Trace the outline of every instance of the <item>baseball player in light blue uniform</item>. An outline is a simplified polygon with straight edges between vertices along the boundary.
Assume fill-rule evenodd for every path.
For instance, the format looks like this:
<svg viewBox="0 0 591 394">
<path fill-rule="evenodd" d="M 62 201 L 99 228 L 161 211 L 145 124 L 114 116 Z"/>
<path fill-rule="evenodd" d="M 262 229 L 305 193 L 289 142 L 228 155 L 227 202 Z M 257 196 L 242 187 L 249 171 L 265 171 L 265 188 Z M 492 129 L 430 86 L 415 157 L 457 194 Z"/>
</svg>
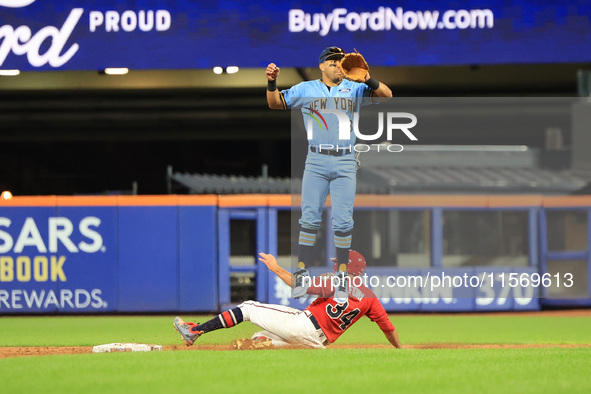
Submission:
<svg viewBox="0 0 591 394">
<path fill-rule="evenodd" d="M 300 225 L 298 259 L 298 268 L 295 273 L 296 281 L 293 294 L 295 298 L 303 296 L 310 285 L 308 267 L 312 261 L 312 249 L 316 241 L 322 218 L 322 212 L 328 194 L 330 191 L 332 210 L 332 224 L 339 268 L 337 276 L 340 280 L 335 289 L 334 299 L 341 304 L 348 301 L 348 284 L 345 279 L 354 223 L 353 218 L 353 207 L 356 189 L 356 174 L 357 168 L 354 148 L 355 136 L 350 125 L 346 136 L 339 133 L 339 117 L 330 110 L 337 110 L 345 114 L 351 122 L 354 112 L 358 112 L 362 99 L 373 96 L 378 97 L 392 97 L 392 91 L 385 85 L 367 75 L 364 83 L 354 82 L 343 78 L 340 61 L 345 55 L 344 51 L 337 47 L 327 47 L 322 52 L 319 59 L 319 68 L 321 72 L 321 79 L 302 82 L 288 89 L 281 91 L 277 90 L 276 83 L 280 70 L 273 62 L 266 69 L 267 85 L 267 100 L 270 108 L 275 109 L 301 108 L 309 143 L 302 184 L 302 214 L 299 221 Z"/>
</svg>

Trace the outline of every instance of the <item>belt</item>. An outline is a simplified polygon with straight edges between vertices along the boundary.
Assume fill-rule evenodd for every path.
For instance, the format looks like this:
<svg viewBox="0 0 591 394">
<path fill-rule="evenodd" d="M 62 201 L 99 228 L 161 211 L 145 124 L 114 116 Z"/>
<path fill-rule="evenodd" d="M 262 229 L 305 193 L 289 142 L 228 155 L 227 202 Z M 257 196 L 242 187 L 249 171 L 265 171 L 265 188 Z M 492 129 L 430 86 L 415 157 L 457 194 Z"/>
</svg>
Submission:
<svg viewBox="0 0 591 394">
<path fill-rule="evenodd" d="M 321 328 L 316 318 L 312 315 L 310 315 L 309 318 L 313 324 L 314 326 L 317 330 L 321 329 Z"/>
<path fill-rule="evenodd" d="M 316 318 L 307 310 L 306 309 L 305 313 L 308 317 L 316 329 L 319 330 L 319 338 L 323 344 L 325 346 L 329 344 L 329 342 L 326 336 L 322 330 Z"/>
<path fill-rule="evenodd" d="M 317 153 L 332 156 L 342 156 L 351 153 L 351 149 L 349 148 L 340 149 L 334 150 L 322 149 L 312 146 L 311 145 L 310 149 L 313 153 Z"/>
</svg>

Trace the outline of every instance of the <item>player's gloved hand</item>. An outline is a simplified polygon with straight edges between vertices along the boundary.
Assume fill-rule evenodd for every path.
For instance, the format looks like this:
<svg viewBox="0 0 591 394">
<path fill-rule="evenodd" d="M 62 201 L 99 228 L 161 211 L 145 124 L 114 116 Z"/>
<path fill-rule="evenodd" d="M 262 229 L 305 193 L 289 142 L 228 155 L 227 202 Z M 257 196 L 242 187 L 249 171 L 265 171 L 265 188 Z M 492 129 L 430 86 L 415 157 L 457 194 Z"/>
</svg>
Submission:
<svg viewBox="0 0 591 394">
<path fill-rule="evenodd" d="M 341 67 L 344 77 L 353 81 L 358 82 L 364 82 L 368 80 L 369 67 L 367 62 L 361 54 L 355 50 L 355 52 L 349 53 L 344 56 L 340 63 Z"/>
</svg>

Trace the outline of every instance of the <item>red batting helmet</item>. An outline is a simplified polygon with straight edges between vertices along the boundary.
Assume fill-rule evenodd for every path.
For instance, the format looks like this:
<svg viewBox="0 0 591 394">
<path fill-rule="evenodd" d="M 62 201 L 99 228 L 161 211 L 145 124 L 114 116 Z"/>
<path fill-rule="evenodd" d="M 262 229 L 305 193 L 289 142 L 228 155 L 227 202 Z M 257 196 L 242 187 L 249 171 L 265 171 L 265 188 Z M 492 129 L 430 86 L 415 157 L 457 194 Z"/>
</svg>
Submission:
<svg viewBox="0 0 591 394">
<path fill-rule="evenodd" d="M 366 261 L 364 257 L 358 252 L 353 250 L 349 250 L 349 260 L 347 266 L 347 272 L 353 275 L 358 276 L 362 275 L 365 270 L 366 266 Z M 333 258 L 334 264 L 333 269 L 336 272 L 338 269 L 338 264 L 337 260 Z"/>
</svg>

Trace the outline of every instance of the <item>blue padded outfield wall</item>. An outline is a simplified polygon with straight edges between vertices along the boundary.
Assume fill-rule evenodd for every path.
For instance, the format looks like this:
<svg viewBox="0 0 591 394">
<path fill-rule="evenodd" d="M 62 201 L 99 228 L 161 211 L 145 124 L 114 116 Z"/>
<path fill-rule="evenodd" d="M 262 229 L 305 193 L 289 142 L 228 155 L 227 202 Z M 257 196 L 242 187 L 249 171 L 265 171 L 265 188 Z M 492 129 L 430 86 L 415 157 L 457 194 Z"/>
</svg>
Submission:
<svg viewBox="0 0 591 394">
<path fill-rule="evenodd" d="M 0 203 L 0 314 L 57 313 L 106 313 L 207 312 L 223 310 L 231 306 L 230 279 L 231 272 L 250 271 L 257 276 L 256 300 L 302 308 L 309 303 L 309 299 L 294 300 L 288 287 L 260 263 L 249 267 L 230 265 L 230 219 L 256 221 L 256 250 L 277 254 L 277 213 L 291 209 L 291 196 L 184 196 L 167 196 L 39 197 L 17 197 Z M 591 213 L 591 197 L 493 196 L 386 196 L 378 201 L 376 196 L 359 197 L 356 209 L 364 209 L 363 201 L 390 209 L 427 209 L 433 212 L 449 209 L 517 209 L 529 212 L 529 267 L 479 267 L 456 269 L 441 267 L 441 215 L 432 214 L 431 268 L 409 269 L 368 266 L 367 275 L 384 278 L 390 276 L 407 277 L 469 274 L 476 276 L 494 273 L 493 281 L 478 287 L 433 290 L 423 287 L 373 288 L 388 311 L 451 311 L 535 310 L 545 306 L 591 306 L 591 257 L 589 252 Z M 574 299 L 556 300 L 545 298 L 541 288 L 516 289 L 502 288 L 498 283 L 500 275 L 544 274 L 552 267 L 565 263 L 565 268 L 574 262 L 587 266 L 575 281 L 588 294 Z M 586 250 L 566 251 L 548 251 L 547 214 L 561 210 L 576 211 L 586 217 Z M 315 268 L 312 274 L 322 274 L 330 269 Z"/>
</svg>

